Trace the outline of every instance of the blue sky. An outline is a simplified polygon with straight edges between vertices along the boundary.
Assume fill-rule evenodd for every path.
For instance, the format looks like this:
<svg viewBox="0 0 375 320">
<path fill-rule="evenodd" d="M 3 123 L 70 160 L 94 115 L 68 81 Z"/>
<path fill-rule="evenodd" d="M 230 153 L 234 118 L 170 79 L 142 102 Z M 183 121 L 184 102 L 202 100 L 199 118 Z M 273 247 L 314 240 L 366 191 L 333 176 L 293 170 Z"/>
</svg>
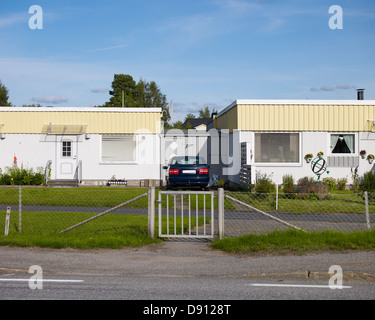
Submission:
<svg viewBox="0 0 375 320">
<path fill-rule="evenodd" d="M 356 99 L 356 88 L 365 88 L 365 99 L 375 99 L 375 1 L 371 0 L 142 0 L 90 0 L 2 0 L 0 6 L 0 81 L 8 88 L 10 100 L 13 105 L 33 104 L 79 107 L 88 107 L 102 104 L 110 99 L 108 94 L 114 74 L 124 73 L 129 74 L 137 81 L 141 78 L 156 82 L 169 101 L 173 100 L 174 114 L 172 121 L 182 120 L 187 113 L 195 113 L 207 106 L 211 109 L 221 110 L 237 99 Z M 29 19 L 34 16 L 28 12 L 31 5 L 39 5 L 43 10 L 43 30 L 29 29 Z M 343 28 L 332 30 L 329 26 L 330 15 L 329 8 L 333 5 L 339 5 L 343 11 Z"/>
</svg>

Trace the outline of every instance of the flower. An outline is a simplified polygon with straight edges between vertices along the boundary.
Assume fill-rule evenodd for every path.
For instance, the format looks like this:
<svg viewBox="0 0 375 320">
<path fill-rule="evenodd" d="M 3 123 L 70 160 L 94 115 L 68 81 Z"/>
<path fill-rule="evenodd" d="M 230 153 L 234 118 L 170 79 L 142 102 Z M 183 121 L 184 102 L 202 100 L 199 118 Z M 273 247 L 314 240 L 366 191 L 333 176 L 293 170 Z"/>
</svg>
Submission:
<svg viewBox="0 0 375 320">
<path fill-rule="evenodd" d="M 306 153 L 305 158 L 312 158 L 313 156 L 313 154 L 309 153 L 311 154 L 307 154 Z"/>
<path fill-rule="evenodd" d="M 366 150 L 361 150 L 360 153 L 361 155 L 365 155 L 366 154 Z"/>
<path fill-rule="evenodd" d="M 319 155 L 323 155 L 325 154 L 321 151 L 319 152 L 318 153 L 318 157 Z"/>
<path fill-rule="evenodd" d="M 373 154 L 369 154 L 367 157 L 368 160 L 373 159 L 374 159 L 374 155 Z"/>
</svg>

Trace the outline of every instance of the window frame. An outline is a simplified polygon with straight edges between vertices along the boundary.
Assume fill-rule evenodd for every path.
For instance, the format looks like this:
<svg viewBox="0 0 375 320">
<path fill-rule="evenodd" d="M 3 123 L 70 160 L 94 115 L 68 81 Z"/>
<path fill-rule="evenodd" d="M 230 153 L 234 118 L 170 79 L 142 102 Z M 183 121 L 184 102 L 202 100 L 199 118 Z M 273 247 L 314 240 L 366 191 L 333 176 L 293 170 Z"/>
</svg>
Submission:
<svg viewBox="0 0 375 320">
<path fill-rule="evenodd" d="M 74 141 L 65 139 L 61 141 L 61 151 L 60 155 L 62 159 L 71 159 L 73 156 L 73 142 Z M 65 143 L 69 143 L 71 145 L 68 147 L 64 146 Z M 64 152 L 68 153 L 69 152 L 69 155 L 64 155 Z M 65 150 L 63 149 L 65 148 L 69 148 L 69 151 Z"/>
<path fill-rule="evenodd" d="M 118 165 L 125 164 L 137 164 L 138 162 L 138 154 L 139 144 L 138 137 L 135 135 L 129 135 L 109 134 L 102 134 L 100 138 L 100 162 L 98 162 L 102 165 L 113 165 L 120 164 Z M 108 136 L 117 137 L 126 137 L 130 139 L 128 140 L 134 141 L 134 148 L 133 152 L 135 157 L 131 160 L 103 160 L 103 137 L 110 137 Z"/>
<path fill-rule="evenodd" d="M 302 132 L 286 131 L 287 132 L 264 131 L 260 132 L 254 132 L 253 139 L 254 152 L 253 159 L 253 164 L 257 166 L 273 167 L 277 166 L 278 167 L 290 167 L 292 166 L 297 167 L 302 165 Z M 298 162 L 257 162 L 256 159 L 256 148 L 257 150 L 256 141 L 256 134 L 274 134 L 278 135 L 283 134 L 297 134 L 298 136 Z"/>
<path fill-rule="evenodd" d="M 360 151 L 359 148 L 358 133 L 354 132 L 329 132 L 327 139 L 328 152 L 327 155 L 333 157 L 349 157 L 358 156 Z M 331 136 L 333 135 L 350 135 L 354 136 L 354 152 L 348 153 L 334 153 L 332 152 L 335 146 L 331 146 Z"/>
</svg>

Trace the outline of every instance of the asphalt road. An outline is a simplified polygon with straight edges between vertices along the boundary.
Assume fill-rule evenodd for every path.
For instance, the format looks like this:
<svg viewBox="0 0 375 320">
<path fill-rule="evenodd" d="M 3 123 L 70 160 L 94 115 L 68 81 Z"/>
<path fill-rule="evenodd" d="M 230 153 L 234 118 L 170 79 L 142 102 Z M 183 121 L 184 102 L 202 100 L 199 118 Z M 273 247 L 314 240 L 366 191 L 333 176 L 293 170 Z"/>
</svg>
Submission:
<svg viewBox="0 0 375 320">
<path fill-rule="evenodd" d="M 81 251 L 70 249 L 57 250 L 34 248 L 18 248 L 0 247 L 0 300 L 40 300 L 139 300 L 140 304 L 132 304 L 140 313 L 155 300 L 163 300 L 166 307 L 172 305 L 174 300 L 184 300 L 176 315 L 182 315 L 187 311 L 188 305 L 203 300 L 215 300 L 215 304 L 231 304 L 233 313 L 236 307 L 235 301 L 262 300 L 282 300 L 286 299 L 301 300 L 339 300 L 343 299 L 373 300 L 375 296 L 375 251 L 360 252 L 307 254 L 302 256 L 235 256 L 211 250 L 207 242 L 177 241 L 166 241 L 165 243 L 134 249 Z M 341 266 L 344 276 L 342 289 L 333 289 L 328 286 L 331 275 L 327 272 L 332 265 Z M 36 282 L 35 275 L 28 272 L 32 265 L 41 266 L 43 282 Z M 30 289 L 30 283 L 39 284 L 42 288 Z"/>
</svg>

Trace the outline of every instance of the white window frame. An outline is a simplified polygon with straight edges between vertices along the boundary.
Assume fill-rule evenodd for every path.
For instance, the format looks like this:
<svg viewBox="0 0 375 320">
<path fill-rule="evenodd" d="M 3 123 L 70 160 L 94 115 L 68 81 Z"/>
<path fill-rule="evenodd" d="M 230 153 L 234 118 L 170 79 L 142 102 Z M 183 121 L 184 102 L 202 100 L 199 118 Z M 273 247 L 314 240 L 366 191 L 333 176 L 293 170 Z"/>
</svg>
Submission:
<svg viewBox="0 0 375 320">
<path fill-rule="evenodd" d="M 264 131 L 260 132 L 254 132 L 253 137 L 253 157 L 254 161 L 253 164 L 259 167 L 261 166 L 268 167 L 297 167 L 302 166 L 302 136 L 301 132 L 296 132 L 290 131 L 286 132 Z M 298 152 L 299 160 L 298 162 L 256 162 L 256 156 L 255 151 L 256 153 L 256 134 L 298 134 L 299 142 Z"/>
<path fill-rule="evenodd" d="M 137 164 L 138 162 L 138 154 L 139 144 L 138 137 L 135 135 L 128 135 L 108 134 L 103 134 L 105 135 L 101 135 L 100 142 L 100 164 L 104 165 L 123 164 Z M 126 137 L 130 139 L 135 142 L 134 153 L 134 159 L 128 161 L 124 160 L 114 161 L 107 161 L 103 160 L 103 137 L 107 136 Z"/>
<path fill-rule="evenodd" d="M 358 156 L 360 151 L 359 148 L 359 144 L 358 133 L 356 132 L 328 132 L 327 142 L 328 150 L 327 155 L 333 157 L 349 157 Z M 331 135 L 353 135 L 354 137 L 354 152 L 350 153 L 332 153 L 334 146 L 331 146 Z"/>
</svg>

